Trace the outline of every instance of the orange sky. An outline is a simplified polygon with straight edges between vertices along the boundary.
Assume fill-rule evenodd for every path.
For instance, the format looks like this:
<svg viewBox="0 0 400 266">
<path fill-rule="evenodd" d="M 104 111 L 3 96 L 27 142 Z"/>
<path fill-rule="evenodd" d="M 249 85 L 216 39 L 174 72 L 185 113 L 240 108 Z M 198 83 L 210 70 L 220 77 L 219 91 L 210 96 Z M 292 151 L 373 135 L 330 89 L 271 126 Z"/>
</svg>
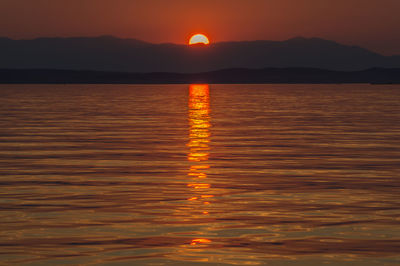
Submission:
<svg viewBox="0 0 400 266">
<path fill-rule="evenodd" d="M 203 32 L 209 35 L 211 41 L 233 41 L 262 39 L 267 40 L 282 40 L 298 36 L 326 38 L 346 44 L 357 45 L 388 55 L 393 54 L 400 54 L 400 0 L 0 0 L 0 36 L 15 38 L 26 38 L 64 36 L 87 36 L 110 35 L 127 38 L 135 38 L 157 43 L 163 42 L 186 43 L 191 33 Z"/>
</svg>

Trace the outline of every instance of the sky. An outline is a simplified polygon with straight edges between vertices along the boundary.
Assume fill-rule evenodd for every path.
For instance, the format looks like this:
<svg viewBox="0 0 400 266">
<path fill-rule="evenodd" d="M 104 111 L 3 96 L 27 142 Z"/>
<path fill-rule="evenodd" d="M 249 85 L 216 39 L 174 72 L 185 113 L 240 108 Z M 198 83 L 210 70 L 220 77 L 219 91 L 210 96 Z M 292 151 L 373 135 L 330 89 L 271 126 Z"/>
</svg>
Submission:
<svg viewBox="0 0 400 266">
<path fill-rule="evenodd" d="M 182 44 L 187 42 L 192 33 L 206 33 L 212 42 L 254 40 L 284 40 L 299 36 L 306 37 L 317 37 L 336 41 L 344 44 L 360 46 L 385 55 L 400 54 L 400 0 L 0 0 L 0 36 L 16 39 L 30 39 L 40 37 L 67 37 L 111 35 L 124 38 L 133 38 L 155 43 L 169 42 Z"/>
</svg>

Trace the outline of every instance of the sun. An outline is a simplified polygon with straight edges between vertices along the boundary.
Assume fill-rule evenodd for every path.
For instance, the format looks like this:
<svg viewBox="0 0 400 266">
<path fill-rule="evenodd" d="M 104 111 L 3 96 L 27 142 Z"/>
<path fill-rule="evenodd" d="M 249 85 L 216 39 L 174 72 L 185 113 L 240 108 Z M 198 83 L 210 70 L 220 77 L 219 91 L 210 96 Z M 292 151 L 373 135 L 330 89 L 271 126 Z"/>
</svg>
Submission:
<svg viewBox="0 0 400 266">
<path fill-rule="evenodd" d="M 208 45 L 210 43 L 208 37 L 203 34 L 196 34 L 194 35 L 190 38 L 189 45 L 200 44 Z"/>
</svg>

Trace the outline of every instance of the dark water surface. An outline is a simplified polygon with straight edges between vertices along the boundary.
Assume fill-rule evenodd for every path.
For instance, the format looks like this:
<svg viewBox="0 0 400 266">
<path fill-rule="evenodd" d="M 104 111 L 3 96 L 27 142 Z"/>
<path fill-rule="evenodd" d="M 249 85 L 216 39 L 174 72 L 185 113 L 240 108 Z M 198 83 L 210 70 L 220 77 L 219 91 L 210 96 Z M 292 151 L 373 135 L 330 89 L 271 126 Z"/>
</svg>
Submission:
<svg viewBox="0 0 400 266">
<path fill-rule="evenodd" d="M 343 85 L 122 85 L 0 85 L 0 264 L 63 265 L 230 265 L 399 265 L 400 259 L 400 86 Z"/>
</svg>

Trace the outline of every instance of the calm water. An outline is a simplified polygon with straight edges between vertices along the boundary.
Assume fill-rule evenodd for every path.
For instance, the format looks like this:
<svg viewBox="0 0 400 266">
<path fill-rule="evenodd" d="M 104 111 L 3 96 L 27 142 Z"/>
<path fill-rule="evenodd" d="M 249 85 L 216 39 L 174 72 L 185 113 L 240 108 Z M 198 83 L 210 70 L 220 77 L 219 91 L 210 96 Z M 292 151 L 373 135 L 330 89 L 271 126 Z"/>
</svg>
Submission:
<svg viewBox="0 0 400 266">
<path fill-rule="evenodd" d="M 315 265 L 399 265 L 400 259 L 400 86 L 342 85 L 190 85 L 0 85 L 0 264 L 53 265 L 57 264 L 88 265 L 95 264 L 118 265 Z"/>
</svg>

